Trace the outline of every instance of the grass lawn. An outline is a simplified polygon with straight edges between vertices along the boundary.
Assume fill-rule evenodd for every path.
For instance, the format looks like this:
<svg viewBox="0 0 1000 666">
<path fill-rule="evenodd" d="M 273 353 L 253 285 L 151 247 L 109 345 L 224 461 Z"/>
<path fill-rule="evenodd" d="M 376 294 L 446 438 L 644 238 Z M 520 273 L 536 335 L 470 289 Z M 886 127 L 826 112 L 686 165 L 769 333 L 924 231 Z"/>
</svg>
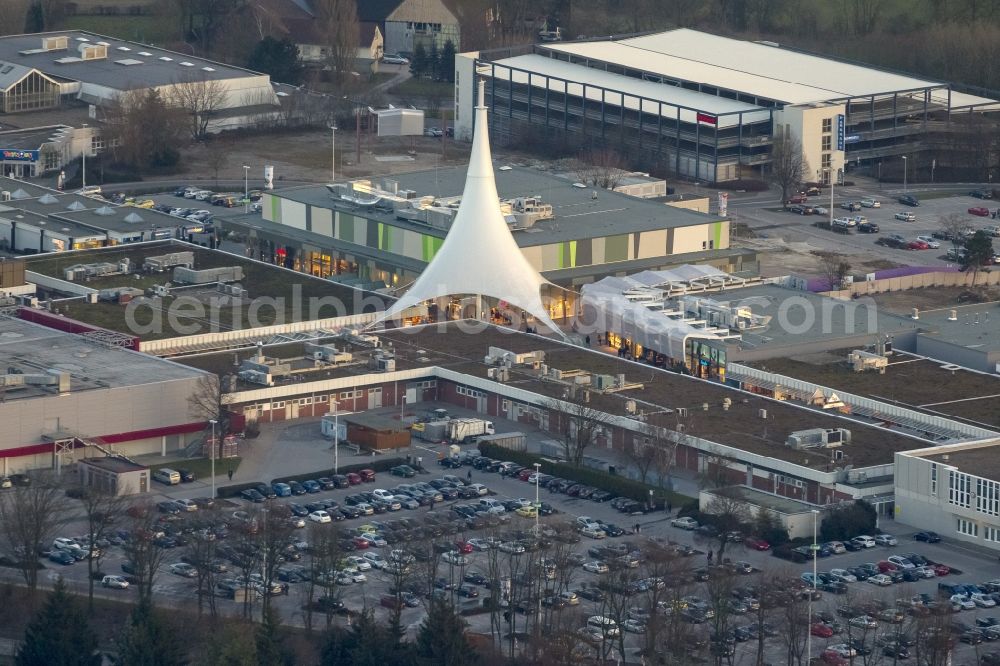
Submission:
<svg viewBox="0 0 1000 666">
<path fill-rule="evenodd" d="M 444 102 L 452 99 L 454 92 L 454 84 L 447 82 L 442 82 L 424 78 L 412 77 L 389 89 L 392 93 L 403 96 L 409 96 L 433 98 L 439 98 Z"/>
<path fill-rule="evenodd" d="M 107 16 L 81 15 L 66 17 L 65 24 L 67 29 L 78 29 L 138 42 L 150 44 L 160 44 L 179 41 L 181 36 L 176 23 L 163 17 L 153 16 L 105 15 Z"/>
<path fill-rule="evenodd" d="M 184 468 L 192 471 L 197 479 L 211 478 L 211 464 L 212 462 L 210 458 L 194 458 L 187 460 L 158 464 L 150 466 L 151 472 L 161 468 L 165 468 L 175 469 Z M 231 458 L 219 458 L 215 460 L 215 476 L 226 476 L 229 469 L 237 470 L 241 462 L 241 457 L 233 457 Z"/>
</svg>

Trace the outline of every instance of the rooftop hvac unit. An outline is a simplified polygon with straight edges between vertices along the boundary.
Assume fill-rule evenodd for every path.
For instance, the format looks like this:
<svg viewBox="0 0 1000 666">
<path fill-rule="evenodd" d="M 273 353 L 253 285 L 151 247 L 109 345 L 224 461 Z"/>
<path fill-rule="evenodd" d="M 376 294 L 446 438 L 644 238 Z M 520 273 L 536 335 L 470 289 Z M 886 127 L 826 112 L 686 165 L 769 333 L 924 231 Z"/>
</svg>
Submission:
<svg viewBox="0 0 1000 666">
<path fill-rule="evenodd" d="M 759 418 L 763 419 L 767 419 L 768 418 L 768 414 L 766 409 L 760 409 L 759 408 L 758 413 Z"/>
<path fill-rule="evenodd" d="M 5 201 L 11 201 L 11 192 L 6 190 L 2 190 L 4 191 L 0 191 L 0 200 Z"/>
<path fill-rule="evenodd" d="M 633 400 L 628 400 L 625 404 L 625 409 L 626 413 L 631 414 L 635 414 L 637 410 L 636 402 Z"/>
<path fill-rule="evenodd" d="M 675 412 L 678 417 L 687 417 L 688 415 L 688 409 L 685 407 L 678 407 L 680 408 L 676 408 Z"/>
<path fill-rule="evenodd" d="M 43 37 L 42 42 L 42 49 L 46 51 L 67 50 L 68 46 L 68 36 L 52 36 L 48 37 Z"/>
</svg>

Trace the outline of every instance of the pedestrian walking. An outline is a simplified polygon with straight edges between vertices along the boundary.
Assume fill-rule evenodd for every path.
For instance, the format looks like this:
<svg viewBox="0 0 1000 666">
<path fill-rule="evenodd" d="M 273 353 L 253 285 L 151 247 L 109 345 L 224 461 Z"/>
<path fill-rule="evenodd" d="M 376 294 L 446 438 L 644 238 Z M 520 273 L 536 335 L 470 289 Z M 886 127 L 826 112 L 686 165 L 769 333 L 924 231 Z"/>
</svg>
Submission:
<svg viewBox="0 0 1000 666">
<path fill-rule="evenodd" d="M 713 554 L 711 550 L 707 552 L 707 561 L 710 566 L 713 558 Z"/>
<path fill-rule="evenodd" d="M 667 510 L 668 514 L 672 513 L 672 504 L 668 501 L 666 505 Z"/>
<path fill-rule="evenodd" d="M 589 348 L 591 341 L 590 336 L 586 334 L 585 339 L 586 344 Z"/>
<path fill-rule="evenodd" d="M 435 503 L 435 500 L 432 498 L 429 503 L 429 508 L 428 512 L 433 511 Z"/>
<path fill-rule="evenodd" d="M 231 481 L 233 478 L 234 471 L 230 468 L 228 471 L 228 479 Z"/>
<path fill-rule="evenodd" d="M 288 583 L 282 583 L 282 594 L 286 596 L 289 594 L 289 587 Z"/>
<path fill-rule="evenodd" d="M 470 468 L 467 473 L 467 481 L 470 485 L 471 484 L 472 478 L 472 471 Z"/>
</svg>

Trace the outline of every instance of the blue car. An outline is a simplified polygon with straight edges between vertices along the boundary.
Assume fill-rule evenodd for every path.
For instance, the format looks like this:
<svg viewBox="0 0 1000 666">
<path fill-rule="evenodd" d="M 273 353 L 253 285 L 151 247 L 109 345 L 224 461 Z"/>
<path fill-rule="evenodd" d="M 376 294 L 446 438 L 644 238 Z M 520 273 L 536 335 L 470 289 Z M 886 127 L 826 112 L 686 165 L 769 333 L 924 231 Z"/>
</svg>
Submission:
<svg viewBox="0 0 1000 666">
<path fill-rule="evenodd" d="M 48 559 L 53 562 L 64 565 L 73 565 L 77 560 L 73 555 L 66 551 L 57 549 L 50 552 Z"/>
<path fill-rule="evenodd" d="M 314 480 L 306 480 L 302 482 L 302 486 L 305 488 L 307 493 L 318 493 L 322 490 L 322 486 L 318 482 Z"/>
<path fill-rule="evenodd" d="M 277 497 L 287 497 L 291 496 L 292 492 L 291 488 L 288 484 L 280 482 L 272 483 L 272 489 Z"/>
</svg>

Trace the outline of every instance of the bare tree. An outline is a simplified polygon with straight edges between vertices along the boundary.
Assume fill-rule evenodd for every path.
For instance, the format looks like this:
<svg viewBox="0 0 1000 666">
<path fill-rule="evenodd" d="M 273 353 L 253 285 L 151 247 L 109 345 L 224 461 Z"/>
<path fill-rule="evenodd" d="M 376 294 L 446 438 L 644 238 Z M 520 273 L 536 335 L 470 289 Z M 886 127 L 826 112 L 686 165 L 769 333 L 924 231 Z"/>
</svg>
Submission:
<svg viewBox="0 0 1000 666">
<path fill-rule="evenodd" d="M 253 616 L 253 602 L 258 594 L 265 597 L 270 594 L 270 589 L 254 579 L 259 576 L 263 558 L 263 550 L 259 534 L 261 522 L 260 511 L 250 510 L 234 523 L 232 535 L 229 540 L 232 551 L 231 561 L 237 569 L 239 580 L 244 591 L 243 604 L 243 617 L 250 620 Z"/>
<path fill-rule="evenodd" d="M 317 25 L 327 45 L 327 60 L 337 83 L 342 83 L 350 76 L 356 57 L 359 44 L 359 29 L 356 0 L 318 0 L 314 3 Z"/>
<path fill-rule="evenodd" d="M 86 535 L 89 554 L 87 559 L 88 569 L 88 608 L 93 612 L 95 573 L 100 571 L 100 564 L 106 554 L 106 547 L 101 547 L 113 526 L 121 520 L 130 501 L 127 495 L 118 495 L 111 489 L 86 487 L 80 489 L 80 497 L 86 521 Z M 124 492 L 130 492 L 127 488 Z"/>
<path fill-rule="evenodd" d="M 293 531 L 291 510 L 285 504 L 273 504 L 262 512 L 259 531 L 257 535 L 260 552 L 260 572 L 263 584 L 263 590 L 262 613 L 267 613 L 271 611 L 271 594 L 272 584 L 276 581 L 278 568 L 289 546 L 289 539 Z"/>
<path fill-rule="evenodd" d="M 710 538 L 717 547 L 716 552 L 716 562 L 721 564 L 727 545 L 734 542 L 738 534 L 741 534 L 747 524 L 752 519 L 745 500 L 732 488 L 719 488 L 713 491 L 713 497 L 702 510 L 704 514 L 710 515 L 712 523 L 717 532 Z"/>
<path fill-rule="evenodd" d="M 955 213 L 940 216 L 938 223 L 939 229 L 947 241 L 951 242 L 954 248 L 961 248 L 964 244 L 964 240 L 966 235 L 966 231 L 970 226 L 965 217 Z"/>
<path fill-rule="evenodd" d="M 592 187 L 611 190 L 616 188 L 627 173 L 625 161 L 621 154 L 610 148 L 605 147 L 587 150 L 581 153 L 580 158 L 574 163 L 574 174 L 579 181 Z"/>
<path fill-rule="evenodd" d="M 884 0 L 851 0 L 849 5 L 851 21 L 854 27 L 855 32 L 860 35 L 867 35 L 873 32 L 876 28 L 884 7 Z"/>
<path fill-rule="evenodd" d="M 127 509 L 129 532 L 123 546 L 123 550 L 138 593 L 140 603 L 152 603 L 152 592 L 155 579 L 164 558 L 163 550 L 158 544 L 158 539 L 164 536 L 158 525 L 158 516 L 151 500 L 141 500 Z"/>
<path fill-rule="evenodd" d="M 212 172 L 215 189 L 219 187 L 219 172 L 231 159 L 230 152 L 232 148 L 232 142 L 226 139 L 218 139 L 211 142 L 208 146 L 207 154 L 205 156 L 205 164 Z"/>
<path fill-rule="evenodd" d="M 590 395 L 588 390 L 571 387 L 570 393 L 564 397 L 562 404 L 553 401 L 547 407 L 554 412 L 557 430 L 561 436 L 565 458 L 571 463 L 578 466 L 582 463 L 586 449 L 595 444 L 605 432 L 605 425 L 610 418 L 610 414 L 589 406 Z M 554 420 L 550 416 L 550 423 Z"/>
<path fill-rule="evenodd" d="M 789 596 L 780 607 L 779 625 L 786 652 L 786 663 L 790 665 L 803 666 L 807 662 L 806 650 L 807 638 L 811 623 L 810 612 L 811 605 L 807 591 L 805 595 L 795 594 Z"/>
<path fill-rule="evenodd" d="M 224 394 L 219 376 L 213 373 L 209 373 L 200 377 L 192 394 L 187 398 L 189 413 L 194 419 L 205 423 L 206 432 L 210 432 L 210 421 L 216 420 L 215 431 L 218 440 L 212 444 L 216 447 L 215 457 L 218 457 L 218 441 L 228 431 L 229 413 L 224 403 Z"/>
<path fill-rule="evenodd" d="M 18 486 L 0 495 L 0 530 L 12 553 L 16 556 L 18 565 L 29 591 L 33 595 L 37 587 L 38 557 L 39 550 L 51 540 L 64 512 L 65 496 L 56 478 L 51 472 L 33 476 L 29 486 Z"/>
<path fill-rule="evenodd" d="M 661 449 L 656 444 L 657 439 L 647 436 L 636 434 L 626 444 L 623 452 L 628 460 L 639 474 L 640 483 L 646 483 L 650 471 L 661 454 Z"/>
<path fill-rule="evenodd" d="M 207 598 L 211 618 L 217 617 L 217 606 L 215 600 L 215 573 L 221 569 L 217 559 L 217 544 L 215 534 L 206 529 L 201 529 L 194 533 L 185 548 L 184 560 L 193 566 L 196 572 L 195 581 L 199 616 L 203 615 L 205 602 Z"/>
<path fill-rule="evenodd" d="M 102 109 L 104 113 L 104 133 L 116 159 L 121 162 L 141 168 L 168 164 L 177 157 L 177 150 L 183 130 L 183 119 L 180 110 L 163 97 L 156 89 L 127 91 L 115 96 Z"/>
<path fill-rule="evenodd" d="M 172 85 L 168 100 L 180 109 L 187 118 L 188 130 L 193 140 L 197 141 L 202 139 L 206 136 L 209 124 L 214 114 L 224 107 L 228 96 L 227 89 L 221 81 L 203 76 L 182 79 Z"/>
<path fill-rule="evenodd" d="M 770 183 L 778 188 L 781 193 L 782 206 L 786 207 L 790 193 L 797 191 L 809 173 L 809 166 L 803 154 L 802 146 L 799 139 L 789 134 L 776 136 L 771 151 L 772 162 L 767 176 Z"/>
<path fill-rule="evenodd" d="M 852 268 L 850 263 L 846 261 L 843 255 L 833 252 L 820 254 L 820 261 L 819 268 L 823 276 L 827 280 L 831 290 L 838 290 L 844 288 L 846 279 Z"/>
<path fill-rule="evenodd" d="M 28 0 L 6 0 L 0 4 L 0 34 L 4 35 L 11 34 L 20 34 L 24 32 L 25 20 L 28 8 Z"/>
<path fill-rule="evenodd" d="M 304 587 L 305 602 L 304 606 L 306 627 L 311 629 L 313 625 L 313 613 L 317 606 L 324 612 L 327 628 L 332 624 L 333 614 L 340 601 L 340 595 L 336 588 L 332 575 L 342 555 L 339 543 L 341 532 L 337 526 L 310 523 L 309 539 L 311 555 L 308 571 L 308 578 Z M 329 591 L 318 601 L 315 596 L 317 585 L 327 587 Z"/>
<path fill-rule="evenodd" d="M 729 477 L 729 465 L 734 461 L 717 448 L 712 448 L 702 454 L 702 469 L 699 475 L 700 484 L 705 488 L 714 489 L 722 488 L 731 485 L 731 481 Z"/>
</svg>

